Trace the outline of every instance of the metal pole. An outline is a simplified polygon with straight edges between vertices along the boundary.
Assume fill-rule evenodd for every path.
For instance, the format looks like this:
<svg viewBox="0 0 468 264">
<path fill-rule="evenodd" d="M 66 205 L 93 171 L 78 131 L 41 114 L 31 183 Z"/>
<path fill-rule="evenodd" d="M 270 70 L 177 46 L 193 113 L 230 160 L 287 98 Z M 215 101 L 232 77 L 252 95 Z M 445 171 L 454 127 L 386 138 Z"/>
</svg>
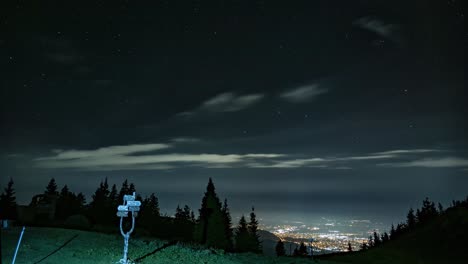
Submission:
<svg viewBox="0 0 468 264">
<path fill-rule="evenodd" d="M 12 264 L 14 264 L 16 259 L 17 254 L 22 238 L 25 228 L 25 226 L 23 226 L 22 231 L 20 235 L 20 236 L 15 252 L 13 259 Z"/>
</svg>

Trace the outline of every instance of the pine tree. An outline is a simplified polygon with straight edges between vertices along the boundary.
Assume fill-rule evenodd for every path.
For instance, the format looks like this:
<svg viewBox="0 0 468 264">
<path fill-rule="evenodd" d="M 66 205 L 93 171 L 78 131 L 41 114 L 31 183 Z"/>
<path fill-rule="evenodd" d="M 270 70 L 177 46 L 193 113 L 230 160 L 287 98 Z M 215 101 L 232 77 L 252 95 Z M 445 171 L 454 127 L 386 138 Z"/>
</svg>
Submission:
<svg viewBox="0 0 468 264">
<path fill-rule="evenodd" d="M 108 224 L 108 220 L 107 211 L 109 207 L 109 192 L 108 188 L 107 177 L 104 182 L 101 181 L 100 185 L 92 196 L 92 200 L 90 204 L 89 216 L 94 223 L 101 224 Z"/>
<path fill-rule="evenodd" d="M 192 223 L 196 223 L 196 219 L 195 216 L 194 211 L 191 211 L 190 215 L 190 219 Z"/>
<path fill-rule="evenodd" d="M 191 210 L 189 206 L 187 205 L 185 205 L 183 211 L 183 218 L 188 221 L 190 221 L 190 214 Z"/>
<path fill-rule="evenodd" d="M 374 239 L 373 237 L 374 246 L 377 246 L 381 244 L 381 240 L 379 235 L 378 233 L 374 231 L 373 235 Z"/>
<path fill-rule="evenodd" d="M 56 182 L 54 178 L 51 178 L 51 179 L 46 187 L 46 189 L 44 193 L 45 195 L 58 196 L 59 194 L 57 190 L 57 186 Z"/>
<path fill-rule="evenodd" d="M 381 238 L 382 242 L 383 243 L 384 243 L 390 240 L 390 238 L 387 232 L 384 232 L 384 233 Z"/>
<path fill-rule="evenodd" d="M 304 242 L 301 242 L 299 248 L 298 252 L 300 256 L 307 256 L 307 248 Z"/>
<path fill-rule="evenodd" d="M 139 217 L 137 219 L 142 226 L 151 232 L 154 233 L 157 228 L 158 228 L 160 213 L 158 200 L 154 193 L 153 192 L 150 196 L 145 198 L 142 202 L 142 204 Z"/>
<path fill-rule="evenodd" d="M 240 218 L 238 226 L 236 230 L 235 243 L 236 251 L 239 252 L 245 252 L 249 251 L 249 244 L 250 236 L 248 231 L 247 224 L 245 217 L 242 214 L 242 217 Z"/>
<path fill-rule="evenodd" d="M 118 194 L 116 184 L 113 184 L 111 190 L 109 194 L 109 200 L 111 204 L 112 209 L 116 210 L 119 203 L 118 198 Z"/>
<path fill-rule="evenodd" d="M 390 234 L 390 238 L 393 239 L 395 238 L 395 235 L 396 231 L 394 226 L 392 222 Z"/>
<path fill-rule="evenodd" d="M 222 209 L 223 216 L 224 220 L 225 233 L 228 243 L 228 249 L 231 250 L 232 250 L 233 246 L 233 237 L 232 222 L 232 218 L 231 218 L 227 202 L 227 199 L 225 199 L 224 202 Z"/>
<path fill-rule="evenodd" d="M 121 188 L 119 192 L 118 199 L 118 204 L 119 204 L 123 203 L 123 199 L 124 195 L 128 195 L 129 193 L 129 188 L 127 179 L 126 178 L 122 184 Z"/>
<path fill-rule="evenodd" d="M 295 257 L 299 256 L 299 251 L 297 245 L 293 252 L 293 256 Z"/>
<path fill-rule="evenodd" d="M 72 194 L 69 190 L 67 185 L 63 185 L 65 186 L 61 189 L 59 196 L 57 200 L 56 209 L 56 218 L 60 220 L 64 220 L 68 217 L 73 213 L 73 204 L 72 206 L 73 198 Z"/>
<path fill-rule="evenodd" d="M 134 192 L 136 192 L 136 188 L 134 184 L 132 183 L 130 183 L 128 191 L 129 193 L 129 195 L 133 195 Z"/>
<path fill-rule="evenodd" d="M 280 238 L 277 243 L 275 248 L 276 252 L 276 255 L 279 256 L 284 256 L 286 255 L 285 248 L 283 241 Z"/>
<path fill-rule="evenodd" d="M 407 225 L 410 230 L 414 228 L 416 224 L 416 216 L 414 215 L 414 211 L 411 207 L 407 215 Z"/>
<path fill-rule="evenodd" d="M 441 203 L 439 201 L 438 206 L 438 211 L 439 215 L 442 215 L 444 211 L 444 209 Z"/>
<path fill-rule="evenodd" d="M 12 178 L 11 177 L 3 193 L 0 196 L 0 219 L 17 219 L 16 208 L 16 202 L 15 191 L 13 187 L 14 182 Z"/>
<path fill-rule="evenodd" d="M 371 236 L 369 236 L 368 241 L 368 247 L 373 247 L 375 245 L 373 239 L 373 237 Z"/>
<path fill-rule="evenodd" d="M 365 242 L 363 242 L 361 246 L 360 245 L 361 250 L 367 250 L 368 248 L 368 244 Z"/>
<path fill-rule="evenodd" d="M 184 218 L 183 210 L 181 209 L 179 205 L 178 205 L 176 209 L 175 218 L 175 219 L 179 220 L 183 220 Z"/>
<path fill-rule="evenodd" d="M 260 237 L 258 233 L 258 221 L 256 220 L 256 216 L 254 212 L 254 207 L 252 207 L 252 210 L 250 214 L 250 221 L 248 225 L 248 228 L 250 239 L 249 247 L 250 245 L 250 251 L 257 253 L 261 253 L 262 251 L 261 246 Z"/>
<path fill-rule="evenodd" d="M 225 231 L 224 220 L 223 215 L 221 211 L 221 204 L 217 195 L 215 191 L 215 188 L 211 178 L 210 178 L 207 186 L 207 190 L 202 200 L 201 210 L 199 210 L 200 214 L 199 221 L 195 227 L 194 234 L 194 240 L 202 244 L 219 248 L 224 248 L 225 250 L 228 246 L 228 241 L 225 235 Z"/>
</svg>

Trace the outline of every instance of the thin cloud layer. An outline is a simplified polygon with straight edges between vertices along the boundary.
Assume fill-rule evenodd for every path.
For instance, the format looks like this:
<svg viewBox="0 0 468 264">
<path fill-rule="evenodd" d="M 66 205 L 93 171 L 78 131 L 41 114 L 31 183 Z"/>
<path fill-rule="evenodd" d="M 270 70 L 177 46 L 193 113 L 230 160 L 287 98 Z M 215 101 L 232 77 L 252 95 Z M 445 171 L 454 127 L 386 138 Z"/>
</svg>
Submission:
<svg viewBox="0 0 468 264">
<path fill-rule="evenodd" d="M 346 169 L 352 169 L 355 164 L 394 167 L 468 167 L 468 160 L 456 157 L 440 158 L 422 158 L 419 156 L 417 160 L 401 162 L 401 158 L 409 159 L 416 154 L 438 152 L 436 149 L 407 149 L 391 150 L 356 156 L 312 157 L 304 157 L 304 155 L 290 154 L 265 153 L 229 154 L 205 153 L 164 153 L 158 154 L 156 151 L 176 147 L 169 144 L 139 144 L 123 146 L 112 146 L 91 150 L 52 150 L 53 156 L 35 158 L 36 167 L 53 169 L 58 168 L 71 168 L 87 170 L 157 170 L 176 169 L 180 167 L 194 166 L 205 168 L 309 168 Z M 175 138 L 170 141 L 181 144 L 192 144 L 200 141 L 194 138 Z M 392 162 L 380 163 L 368 163 L 374 160 L 389 160 Z"/>
<path fill-rule="evenodd" d="M 241 154 L 222 154 L 208 153 L 192 154 L 180 153 L 158 154 L 144 154 L 144 152 L 151 152 L 169 148 L 172 146 L 168 144 L 142 144 L 138 145 L 116 146 L 105 147 L 94 150 L 53 150 L 54 155 L 46 157 L 41 157 L 34 160 L 37 167 L 44 168 L 70 168 L 90 170 L 156 170 L 173 168 L 177 166 L 197 166 L 209 168 L 218 167 L 230 167 L 239 166 L 247 161 L 251 161 L 284 157 L 286 155 L 269 153 L 265 154 L 261 153 Z M 180 138 L 174 141 L 188 143 L 187 138 Z"/>
<path fill-rule="evenodd" d="M 387 24 L 380 20 L 375 18 L 369 17 L 363 17 L 359 19 L 358 19 L 353 23 L 365 29 L 373 32 L 383 37 L 391 39 L 392 35 L 396 28 L 396 26 L 392 24 Z"/>
<path fill-rule="evenodd" d="M 457 157 L 444 157 L 442 158 L 430 158 L 414 160 L 415 161 L 404 162 L 386 163 L 378 164 L 379 166 L 392 167 L 397 167 L 401 168 L 406 167 L 415 167 L 436 168 L 459 167 L 468 167 L 468 159 L 465 159 Z"/>
<path fill-rule="evenodd" d="M 320 88 L 318 84 L 311 84 L 313 85 L 302 86 L 285 92 L 280 95 L 280 97 L 290 102 L 295 103 L 301 103 L 306 102 L 316 97 L 321 94 L 328 92 L 328 89 Z"/>
<path fill-rule="evenodd" d="M 233 93 L 222 93 L 202 103 L 200 107 L 201 110 L 205 110 L 215 112 L 233 112 L 242 110 L 251 106 L 259 102 L 264 96 L 263 94 L 253 94 L 238 96 Z"/>
<path fill-rule="evenodd" d="M 261 101 L 266 95 L 258 93 L 256 94 L 238 95 L 234 93 L 228 92 L 219 94 L 201 103 L 201 105 L 195 109 L 177 114 L 177 116 L 185 117 L 189 117 L 201 112 L 235 112 L 240 111 L 253 106 Z"/>
</svg>

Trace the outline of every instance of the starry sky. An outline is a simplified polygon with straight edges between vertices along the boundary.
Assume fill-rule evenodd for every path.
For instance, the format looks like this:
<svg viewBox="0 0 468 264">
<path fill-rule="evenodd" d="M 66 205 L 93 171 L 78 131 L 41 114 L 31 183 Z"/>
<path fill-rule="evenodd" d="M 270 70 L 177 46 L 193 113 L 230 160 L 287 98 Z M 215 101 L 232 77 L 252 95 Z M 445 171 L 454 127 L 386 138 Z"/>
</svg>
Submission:
<svg viewBox="0 0 468 264">
<path fill-rule="evenodd" d="M 198 209 L 208 178 L 212 176 L 220 198 L 227 198 L 234 214 L 247 213 L 254 204 L 259 218 L 288 219 L 323 217 L 363 217 L 388 223 L 401 221 L 410 206 L 416 207 L 427 196 L 444 204 L 468 195 L 468 150 L 464 77 L 466 35 L 461 1 L 297 1 L 293 3 L 276 1 L 164 1 L 146 3 L 131 1 L 95 1 L 91 4 L 43 1 L 39 2 L 12 1 L 0 7 L 0 83 L 1 91 L 0 170 L 2 187 L 11 176 L 15 182 L 18 202 L 27 204 L 33 194 L 42 192 L 51 177 L 55 177 L 60 188 L 67 183 L 72 191 L 86 193 L 88 200 L 102 179 L 118 185 L 127 177 L 143 196 L 155 192 L 164 211 L 171 215 L 179 203 Z"/>
</svg>

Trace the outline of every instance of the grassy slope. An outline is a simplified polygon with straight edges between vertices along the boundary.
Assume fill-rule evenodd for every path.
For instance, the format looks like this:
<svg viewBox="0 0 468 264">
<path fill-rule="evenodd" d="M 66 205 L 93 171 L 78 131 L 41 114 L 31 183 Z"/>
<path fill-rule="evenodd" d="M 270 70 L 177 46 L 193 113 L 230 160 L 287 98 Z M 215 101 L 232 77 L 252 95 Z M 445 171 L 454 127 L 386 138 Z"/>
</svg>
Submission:
<svg viewBox="0 0 468 264">
<path fill-rule="evenodd" d="M 374 263 L 378 264 L 395 263 L 409 263 L 413 264 L 426 263 L 468 263 L 468 209 L 458 208 L 456 209 L 451 209 L 445 214 L 424 226 L 418 228 L 413 232 L 406 234 L 397 240 L 391 241 L 381 247 L 373 248 L 364 252 L 355 252 L 351 254 L 339 255 L 328 257 L 322 257 L 322 259 L 345 263 Z"/>
<path fill-rule="evenodd" d="M 27 227 L 25 231 L 17 258 L 16 263 L 35 263 L 57 249 L 74 236 L 79 235 L 61 249 L 40 263 L 64 263 L 68 264 L 89 263 L 116 263 L 121 257 L 123 246 L 123 239 L 120 234 L 110 235 L 84 231 L 64 229 Z M 311 263 L 306 259 L 301 259 L 269 257 L 252 254 L 225 254 L 204 249 L 196 249 L 175 245 L 171 245 L 143 259 L 140 263 L 221 263 L 225 264 L 244 263 Z M 129 248 L 129 259 L 136 259 L 149 253 L 165 245 L 166 241 L 149 239 L 145 242 L 144 238 L 136 239 L 131 237 Z M 11 262 L 20 231 L 19 226 L 8 230 L 2 230 L 2 260 L 5 264 Z M 334 262 L 324 261 L 319 262 L 325 264 L 331 264 Z"/>
</svg>

